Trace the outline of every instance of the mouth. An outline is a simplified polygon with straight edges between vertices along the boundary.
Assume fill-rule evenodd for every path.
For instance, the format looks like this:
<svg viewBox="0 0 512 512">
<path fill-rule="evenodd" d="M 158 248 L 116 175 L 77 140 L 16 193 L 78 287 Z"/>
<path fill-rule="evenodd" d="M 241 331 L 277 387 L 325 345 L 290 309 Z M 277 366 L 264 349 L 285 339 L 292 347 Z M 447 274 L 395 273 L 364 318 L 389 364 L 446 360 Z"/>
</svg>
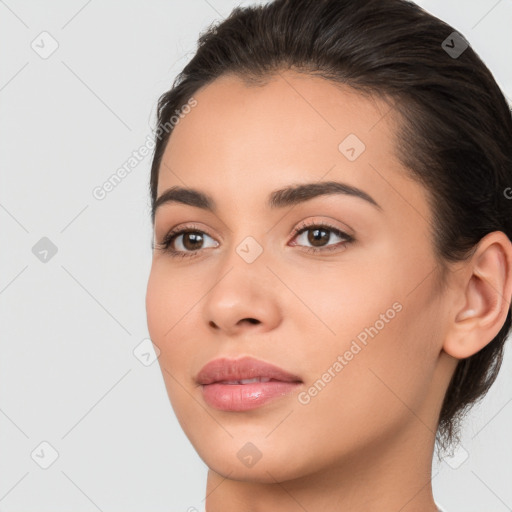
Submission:
<svg viewBox="0 0 512 512">
<path fill-rule="evenodd" d="M 203 367 L 196 378 L 196 382 L 201 385 L 202 394 L 205 401 L 208 405 L 218 410 L 236 412 L 240 412 L 255 409 L 278 398 L 291 394 L 297 390 L 303 382 L 299 377 L 276 366 L 250 357 L 245 357 L 235 360 L 226 358 L 213 360 Z"/>
<path fill-rule="evenodd" d="M 245 379 L 238 380 L 224 381 L 220 381 L 217 383 L 234 385 L 237 384 L 251 384 L 255 382 L 268 382 L 272 380 L 276 380 L 277 379 L 273 379 L 261 377 L 255 377 L 257 378 Z"/>
</svg>

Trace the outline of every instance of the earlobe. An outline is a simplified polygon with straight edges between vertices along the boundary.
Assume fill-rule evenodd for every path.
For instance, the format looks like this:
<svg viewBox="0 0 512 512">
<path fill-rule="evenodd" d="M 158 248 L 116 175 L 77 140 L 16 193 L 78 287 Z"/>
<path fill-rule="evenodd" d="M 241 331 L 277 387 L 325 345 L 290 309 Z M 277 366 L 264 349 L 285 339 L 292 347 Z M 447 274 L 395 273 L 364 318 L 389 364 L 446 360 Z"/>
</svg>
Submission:
<svg viewBox="0 0 512 512">
<path fill-rule="evenodd" d="M 512 244 L 506 235 L 501 232 L 493 232 L 481 239 L 475 252 L 457 275 L 459 282 L 458 288 L 463 296 L 460 301 L 454 301 L 459 304 L 458 309 L 453 311 L 453 320 L 445 338 L 443 350 L 453 357 L 463 359 L 472 356 L 483 348 L 495 338 L 505 322 L 509 310 L 512 293 Z"/>
</svg>

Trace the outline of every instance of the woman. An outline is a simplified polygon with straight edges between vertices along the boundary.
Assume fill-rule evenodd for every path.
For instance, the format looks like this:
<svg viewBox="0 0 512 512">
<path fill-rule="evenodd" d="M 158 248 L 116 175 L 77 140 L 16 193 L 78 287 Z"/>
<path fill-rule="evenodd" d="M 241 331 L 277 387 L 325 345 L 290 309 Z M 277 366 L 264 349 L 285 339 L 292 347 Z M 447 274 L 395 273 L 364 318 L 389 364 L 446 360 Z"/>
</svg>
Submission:
<svg viewBox="0 0 512 512">
<path fill-rule="evenodd" d="M 512 266 L 512 163 L 512 118 L 507 102 L 484 63 L 455 29 L 411 3 L 401 0 L 277 0 L 264 6 L 236 8 L 226 20 L 201 35 L 195 56 L 159 101 L 157 135 L 150 185 L 154 231 L 154 251 L 146 298 L 149 333 L 160 352 L 159 359 L 169 398 L 183 430 L 208 467 L 206 512 L 297 511 L 433 512 L 438 510 L 432 493 L 431 466 L 436 439 L 445 449 L 456 444 L 462 415 L 492 386 L 500 366 L 505 340 L 511 324 Z"/>
</svg>

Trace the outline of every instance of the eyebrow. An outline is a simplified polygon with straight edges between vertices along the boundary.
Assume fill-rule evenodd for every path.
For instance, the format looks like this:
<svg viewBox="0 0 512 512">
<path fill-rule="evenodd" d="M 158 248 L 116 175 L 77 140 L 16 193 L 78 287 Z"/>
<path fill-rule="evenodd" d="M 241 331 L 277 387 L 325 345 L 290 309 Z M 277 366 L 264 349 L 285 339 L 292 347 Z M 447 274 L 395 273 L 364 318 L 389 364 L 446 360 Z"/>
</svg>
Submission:
<svg viewBox="0 0 512 512">
<path fill-rule="evenodd" d="M 319 196 L 325 195 L 340 194 L 356 197 L 364 200 L 378 209 L 382 211 L 382 207 L 366 192 L 356 187 L 341 182 L 333 181 L 327 181 L 294 185 L 273 191 L 269 195 L 267 201 L 267 207 L 273 209 L 286 207 L 299 204 Z M 211 196 L 198 190 L 191 188 L 186 188 L 179 186 L 175 186 L 166 190 L 155 202 L 153 213 L 153 219 L 157 209 L 164 204 L 171 203 L 179 203 L 207 210 L 213 213 L 217 212 L 217 207 L 216 203 Z"/>
</svg>

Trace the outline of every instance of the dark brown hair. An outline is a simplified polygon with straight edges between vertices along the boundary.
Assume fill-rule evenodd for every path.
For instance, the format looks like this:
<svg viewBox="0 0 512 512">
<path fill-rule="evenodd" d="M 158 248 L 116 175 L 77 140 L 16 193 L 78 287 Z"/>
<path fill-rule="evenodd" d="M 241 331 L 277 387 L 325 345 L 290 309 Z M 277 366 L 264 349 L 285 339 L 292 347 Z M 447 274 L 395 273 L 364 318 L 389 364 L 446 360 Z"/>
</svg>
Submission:
<svg viewBox="0 0 512 512">
<path fill-rule="evenodd" d="M 481 238 L 492 231 L 502 231 L 512 240 L 512 201 L 505 192 L 512 184 L 512 120 L 510 107 L 489 70 L 471 47 L 452 27 L 411 2 L 403 0 L 277 0 L 266 5 L 238 7 L 220 24 L 211 26 L 200 35 L 196 54 L 175 79 L 170 90 L 159 98 L 157 113 L 157 134 L 151 171 L 150 186 L 153 224 L 159 171 L 162 155 L 172 130 L 168 128 L 171 117 L 202 87 L 224 74 L 234 74 L 250 85 L 264 85 L 266 79 L 284 68 L 322 77 L 335 83 L 347 85 L 365 95 L 376 95 L 388 102 L 400 121 L 396 136 L 396 152 L 411 177 L 425 186 L 433 216 L 432 237 L 441 270 L 445 271 L 448 263 L 462 260 L 470 256 Z M 510 308 L 506 320 L 498 335 L 475 355 L 459 361 L 447 391 L 440 415 L 436 437 L 444 449 L 459 440 L 460 423 L 467 411 L 485 395 L 495 380 L 502 362 L 504 345 L 511 323 Z"/>
</svg>

